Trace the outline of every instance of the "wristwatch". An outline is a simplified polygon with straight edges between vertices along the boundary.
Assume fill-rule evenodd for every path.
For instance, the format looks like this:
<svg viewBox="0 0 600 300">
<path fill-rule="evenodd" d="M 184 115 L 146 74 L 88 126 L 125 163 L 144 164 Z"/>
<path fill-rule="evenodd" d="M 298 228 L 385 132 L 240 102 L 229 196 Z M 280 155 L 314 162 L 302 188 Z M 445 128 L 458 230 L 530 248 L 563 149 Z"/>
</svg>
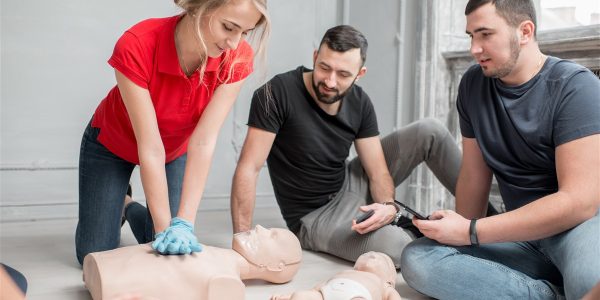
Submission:
<svg viewBox="0 0 600 300">
<path fill-rule="evenodd" d="M 402 215 L 402 214 L 400 211 L 396 213 L 394 219 L 390 224 L 393 225 L 398 225 L 398 223 Z"/>
<path fill-rule="evenodd" d="M 477 219 L 472 219 L 470 223 L 469 232 L 470 239 L 471 245 L 476 246 L 480 245 L 479 244 L 478 237 L 477 238 L 476 223 Z"/>
</svg>

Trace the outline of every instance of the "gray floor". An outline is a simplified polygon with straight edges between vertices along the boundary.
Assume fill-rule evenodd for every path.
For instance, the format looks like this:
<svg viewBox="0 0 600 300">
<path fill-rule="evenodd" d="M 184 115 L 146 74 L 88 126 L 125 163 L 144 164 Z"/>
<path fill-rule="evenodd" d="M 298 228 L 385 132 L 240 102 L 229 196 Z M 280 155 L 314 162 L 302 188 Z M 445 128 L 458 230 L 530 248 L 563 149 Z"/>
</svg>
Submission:
<svg viewBox="0 0 600 300">
<path fill-rule="evenodd" d="M 75 218 L 66 220 L 56 220 L 28 222 L 0 223 L 0 261 L 11 266 L 25 274 L 28 280 L 29 287 L 27 298 L 32 300 L 39 299 L 92 299 L 82 283 L 82 273 L 74 255 L 74 232 L 76 224 Z M 327 279 L 340 270 L 351 268 L 353 264 L 326 254 L 304 251 L 302 266 L 299 272 L 291 282 L 281 285 L 268 284 L 262 281 L 246 281 L 246 299 L 269 299 L 270 295 L 288 293 L 296 290 L 309 288 L 319 282 Z M 203 244 L 221 247 L 231 247 L 231 223 L 228 211 L 208 211 L 199 213 L 196 224 L 197 234 Z M 256 210 L 255 221 L 266 227 L 286 227 L 277 208 L 262 208 Z M 399 273 L 396 287 L 404 299 L 426 299 L 422 295 L 408 287 Z M 128 226 L 124 226 L 122 233 L 122 245 L 132 245 L 136 243 Z"/>
</svg>

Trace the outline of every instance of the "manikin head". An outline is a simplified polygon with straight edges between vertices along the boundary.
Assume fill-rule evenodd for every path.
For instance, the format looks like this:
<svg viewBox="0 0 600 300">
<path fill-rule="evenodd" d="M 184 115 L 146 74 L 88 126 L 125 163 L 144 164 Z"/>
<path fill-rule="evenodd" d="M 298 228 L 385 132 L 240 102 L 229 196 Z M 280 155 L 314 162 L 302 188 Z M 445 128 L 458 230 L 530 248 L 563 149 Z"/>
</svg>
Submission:
<svg viewBox="0 0 600 300">
<path fill-rule="evenodd" d="M 361 255 L 357 260 L 354 266 L 354 270 L 372 273 L 376 275 L 384 281 L 394 287 L 395 285 L 397 274 L 394 264 L 390 257 L 382 253 L 370 251 Z"/>
<path fill-rule="evenodd" d="M 311 83 L 317 99 L 316 100 L 324 104 L 332 104 L 342 99 L 358 78 L 362 77 L 366 72 L 365 64 L 368 45 L 367 41 L 363 34 L 352 27 L 347 25 L 341 25 L 329 29 L 325 34 L 320 44 L 319 49 L 314 52 L 313 59 L 313 73 Z"/>
<path fill-rule="evenodd" d="M 536 13 L 532 0 L 470 0 L 466 6 L 465 13 L 467 20 L 466 32 L 471 38 L 471 46 L 470 51 L 474 58 L 480 65 L 485 76 L 502 79 L 514 73 L 519 67 L 519 58 L 524 48 L 535 43 L 536 29 Z"/>
<path fill-rule="evenodd" d="M 291 231 L 284 229 L 277 228 L 267 229 L 259 225 L 252 230 L 235 234 L 234 236 L 232 248 L 246 259 L 250 265 L 250 273 L 255 272 L 258 274 L 254 277 L 277 283 L 281 283 L 288 282 L 297 273 L 302 257 L 302 250 L 298 239 Z"/>
</svg>

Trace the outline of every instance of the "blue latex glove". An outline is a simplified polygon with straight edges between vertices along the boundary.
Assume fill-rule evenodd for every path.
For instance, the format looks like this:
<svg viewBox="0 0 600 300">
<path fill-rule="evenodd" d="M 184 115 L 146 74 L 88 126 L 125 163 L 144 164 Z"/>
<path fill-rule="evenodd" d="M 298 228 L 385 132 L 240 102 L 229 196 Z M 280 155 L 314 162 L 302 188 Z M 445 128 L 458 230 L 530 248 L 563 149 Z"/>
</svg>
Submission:
<svg viewBox="0 0 600 300">
<path fill-rule="evenodd" d="M 191 223 L 183 219 L 176 217 L 171 220 L 170 225 L 166 230 L 155 235 L 155 240 L 152 244 L 153 249 L 162 254 L 190 254 L 193 252 L 198 252 L 202 251 L 202 247 L 199 243 L 194 233 L 193 226 Z"/>
</svg>

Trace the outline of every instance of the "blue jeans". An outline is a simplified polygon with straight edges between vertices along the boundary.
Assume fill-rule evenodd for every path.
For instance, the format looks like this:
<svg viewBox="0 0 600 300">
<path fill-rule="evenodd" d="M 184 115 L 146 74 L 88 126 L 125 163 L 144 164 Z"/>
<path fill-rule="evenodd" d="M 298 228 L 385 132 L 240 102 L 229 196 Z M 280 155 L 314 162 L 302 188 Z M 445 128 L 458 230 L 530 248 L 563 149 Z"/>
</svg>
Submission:
<svg viewBox="0 0 600 300">
<path fill-rule="evenodd" d="M 20 289 L 23 294 L 26 294 L 27 288 L 27 281 L 24 275 L 18 271 L 4 264 L 0 263 L 1 266 L 5 268 L 5 270 L 9 276 L 14 282 L 16 286 Z"/>
<path fill-rule="evenodd" d="M 598 213 L 592 218 L 568 231 L 544 239 L 527 242 L 515 242 L 456 247 L 443 245 L 426 238 L 416 240 L 404 248 L 401 260 L 402 275 L 409 286 L 429 296 L 441 299 L 562 299 L 565 295 L 567 299 L 579 299 L 596 284 L 600 281 L 600 225 Z"/>
<path fill-rule="evenodd" d="M 76 255 L 80 265 L 87 253 L 114 249 L 119 247 L 121 227 L 121 218 L 123 211 L 125 197 L 132 172 L 136 165 L 122 159 L 111 152 L 97 140 L 100 129 L 91 127 L 89 123 L 83 135 L 80 152 L 79 169 L 79 218 L 75 235 Z M 152 241 L 154 236 L 152 219 L 148 209 L 138 203 L 134 203 L 128 206 L 125 215 L 136 238 L 139 243 L 146 243 Z M 172 216 L 176 214 L 179 206 L 184 171 L 187 156 L 185 154 L 165 165 L 168 185 L 170 211 Z"/>
</svg>

